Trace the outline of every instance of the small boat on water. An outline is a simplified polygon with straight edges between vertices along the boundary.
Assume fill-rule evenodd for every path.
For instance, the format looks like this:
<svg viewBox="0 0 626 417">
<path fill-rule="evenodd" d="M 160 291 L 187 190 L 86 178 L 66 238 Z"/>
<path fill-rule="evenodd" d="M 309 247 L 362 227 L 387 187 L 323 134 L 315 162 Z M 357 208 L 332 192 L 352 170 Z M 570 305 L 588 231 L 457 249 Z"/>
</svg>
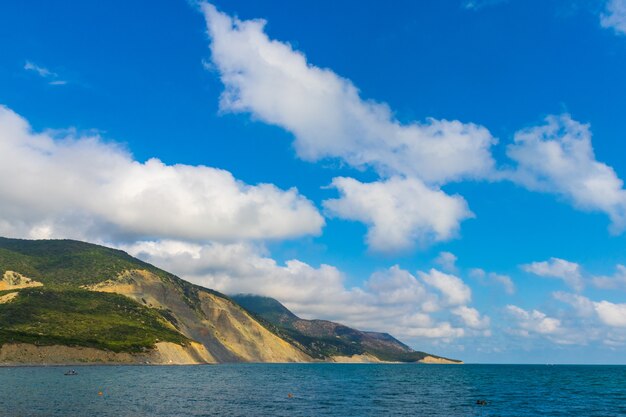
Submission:
<svg viewBox="0 0 626 417">
<path fill-rule="evenodd" d="M 64 373 L 65 376 L 73 376 L 78 375 L 78 371 L 77 373 L 76 371 L 72 369 L 73 370 L 69 370 Z"/>
</svg>

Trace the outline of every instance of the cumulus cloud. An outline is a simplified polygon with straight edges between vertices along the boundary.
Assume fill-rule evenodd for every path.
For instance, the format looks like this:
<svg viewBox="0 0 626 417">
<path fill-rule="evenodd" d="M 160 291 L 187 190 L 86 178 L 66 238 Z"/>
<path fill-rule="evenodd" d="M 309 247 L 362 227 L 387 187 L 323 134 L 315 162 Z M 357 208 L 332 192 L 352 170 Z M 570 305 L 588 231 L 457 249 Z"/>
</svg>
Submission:
<svg viewBox="0 0 626 417">
<path fill-rule="evenodd" d="M 626 304 L 617 304 L 607 301 L 601 301 L 594 304 L 595 308 L 599 318 L 603 323 L 609 326 L 616 327 L 626 327 Z"/>
<path fill-rule="evenodd" d="M 553 294 L 554 298 L 573 307 L 575 312 L 577 316 L 582 317 L 592 317 L 595 312 L 595 308 L 594 303 L 590 301 L 587 297 L 577 294 L 573 294 L 559 291 Z"/>
<path fill-rule="evenodd" d="M 0 193 L 3 202 L 0 208 L 0 234 L 32 238 L 70 237 L 82 239 L 115 241 L 157 237 L 194 240 L 279 239 L 319 233 L 324 221 L 314 205 L 294 189 L 282 190 L 270 184 L 249 185 L 237 180 L 227 171 L 203 166 L 167 165 L 157 159 L 151 159 L 144 163 L 134 160 L 128 152 L 115 144 L 106 142 L 97 136 L 80 136 L 71 131 L 57 132 L 33 132 L 26 120 L 7 108 L 0 106 Z"/>
<path fill-rule="evenodd" d="M 591 134 L 589 126 L 573 120 L 570 115 L 565 114 L 558 116 L 548 116 L 545 124 L 518 131 L 514 137 L 514 143 L 508 146 L 506 154 L 518 164 L 517 170 L 510 176 L 512 180 L 532 190 L 557 194 L 581 210 L 605 212 L 611 220 L 611 231 L 617 233 L 623 231 L 626 226 L 626 192 L 623 188 L 623 182 L 611 167 L 596 160 L 591 141 Z"/>
<path fill-rule="evenodd" d="M 610 347 L 622 346 L 626 344 L 626 304 L 614 303 L 606 300 L 594 301 L 582 295 L 562 292 L 554 292 L 554 298 L 570 306 L 572 310 L 563 312 L 564 331 L 562 336 L 572 343 L 586 344 L 592 341 L 598 341 Z"/>
<path fill-rule="evenodd" d="M 598 321 L 593 304 L 584 297 L 576 294 L 560 293 L 555 293 L 553 297 L 572 306 L 574 308 L 564 310 L 560 309 L 549 314 L 536 309 L 528 310 L 512 305 L 508 305 L 505 310 L 509 323 L 508 332 L 512 335 L 516 335 L 524 338 L 543 339 L 559 345 L 587 345 L 592 342 L 598 342 L 606 344 L 608 340 L 615 341 L 615 337 L 611 336 L 612 329 L 608 328 Z"/>
<path fill-rule="evenodd" d="M 453 121 L 429 119 L 424 123 L 403 124 L 396 120 L 387 104 L 361 98 L 358 89 L 348 80 L 339 76 L 330 70 L 317 67 L 309 63 L 304 55 L 286 43 L 270 39 L 264 31 L 265 21 L 259 19 L 242 21 L 220 12 L 211 4 L 203 3 L 202 7 L 206 20 L 211 43 L 212 61 L 225 87 L 220 104 L 223 111 L 246 112 L 265 122 L 283 127 L 294 134 L 296 151 L 301 158 L 312 161 L 327 157 L 340 158 L 354 167 L 374 167 L 382 176 L 399 175 L 417 177 L 428 183 L 438 183 L 465 178 L 483 178 L 490 175 L 494 162 L 489 148 L 496 141 L 484 127 Z"/>
<path fill-rule="evenodd" d="M 596 288 L 609 290 L 618 289 L 626 290 L 626 266 L 619 264 L 616 265 L 616 272 L 612 275 L 599 275 L 583 274 L 580 264 L 557 258 L 550 258 L 549 260 L 541 262 L 534 262 L 529 264 L 521 265 L 522 269 L 530 273 L 540 276 L 561 279 L 569 286 L 578 291 L 582 290 L 586 281 L 594 285 Z"/>
<path fill-rule="evenodd" d="M 626 0 L 609 0 L 606 4 L 606 10 L 601 14 L 600 21 L 602 27 L 612 29 L 616 32 L 622 34 L 626 34 Z"/>
<path fill-rule="evenodd" d="M 450 252 L 443 251 L 438 254 L 436 259 L 434 260 L 435 264 L 439 265 L 444 271 L 449 272 L 455 272 L 457 269 L 456 264 L 457 256 Z"/>
<path fill-rule="evenodd" d="M 491 280 L 504 288 L 505 292 L 510 295 L 516 293 L 516 288 L 511 278 L 507 275 L 499 274 L 491 272 L 488 275 Z"/>
<path fill-rule="evenodd" d="M 444 273 L 433 268 L 428 271 L 430 272 L 420 272 L 418 273 L 421 279 L 429 285 L 437 289 L 442 293 L 444 303 L 449 306 L 454 306 L 465 305 L 471 301 L 471 289 L 459 278 L 453 275 Z"/>
<path fill-rule="evenodd" d="M 333 179 L 332 186 L 339 190 L 340 198 L 323 201 L 324 206 L 329 214 L 345 219 L 363 222 L 368 225 L 367 242 L 372 249 L 384 252 L 403 250 L 413 247 L 415 241 L 425 244 L 433 242 L 448 240 L 457 234 L 462 220 L 473 216 L 464 199 L 458 195 L 450 196 L 441 191 L 427 187 L 418 179 L 392 177 L 388 180 L 369 183 L 363 183 L 351 178 L 339 177 Z"/>
<path fill-rule="evenodd" d="M 415 303 L 420 305 L 421 310 L 428 313 L 439 310 L 439 306 L 438 297 L 427 289 L 425 285 L 421 282 L 413 275 L 407 271 L 395 266 L 389 268 L 390 269 L 374 272 L 364 286 L 369 293 L 376 294 L 382 304 L 394 305 Z"/>
<path fill-rule="evenodd" d="M 474 308 L 466 306 L 460 306 L 452 310 L 452 313 L 460 317 L 465 324 L 469 327 L 475 329 L 485 329 L 489 328 L 490 324 L 490 318 L 482 315 Z"/>
<path fill-rule="evenodd" d="M 508 147 L 507 155 L 517 164 L 517 168 L 509 172 L 497 172 L 490 148 L 496 141 L 486 128 L 471 123 L 431 119 L 402 123 L 396 119 L 388 105 L 361 97 L 359 90 L 351 81 L 338 75 L 329 69 L 317 67 L 309 62 L 303 53 L 286 43 L 269 38 L 264 29 L 265 21 L 260 19 L 243 21 L 220 12 L 212 4 L 202 3 L 201 7 L 205 17 L 210 41 L 212 68 L 218 73 L 225 88 L 220 100 L 220 109 L 225 112 L 245 112 L 264 122 L 280 126 L 293 133 L 296 152 L 303 160 L 316 161 L 325 158 L 337 158 L 356 168 L 373 168 L 382 179 L 374 184 L 385 184 L 391 180 L 417 182 L 433 196 L 444 192 L 438 187 L 452 181 L 471 179 L 501 179 L 506 177 L 531 190 L 557 194 L 581 210 L 605 212 L 611 220 L 611 231 L 617 233 L 626 229 L 626 192 L 621 181 L 611 167 L 596 160 L 591 144 L 591 134 L 588 126 L 575 121 L 568 115 L 547 117 L 546 124 L 517 132 L 514 143 Z M 449 203 L 456 198 L 457 203 L 447 205 L 454 215 L 447 217 L 444 234 L 432 228 L 429 220 L 437 215 L 425 208 L 415 217 L 408 218 L 419 226 L 378 245 L 378 235 L 374 219 L 380 216 L 380 207 L 360 199 L 351 200 L 346 218 L 366 222 L 370 227 L 368 238 L 374 250 L 411 247 L 416 242 L 434 242 L 447 239 L 448 231 L 456 231 L 459 223 L 470 210 L 459 210 L 459 196 L 446 196 Z M 611 0 L 602 21 L 609 23 L 617 20 L 623 8 L 623 0 Z M 465 8 L 474 10 L 498 1 L 464 1 Z M 406 212 L 398 211 L 396 218 L 408 216 Z"/>
<path fill-rule="evenodd" d="M 598 288 L 605 289 L 621 289 L 626 290 L 626 266 L 619 264 L 616 267 L 616 273 L 612 276 L 597 276 L 592 278 L 592 284 Z"/>
<path fill-rule="evenodd" d="M 456 327 L 449 322 L 432 323 L 432 319 L 429 323 L 423 323 L 419 314 L 418 316 L 411 317 L 407 320 L 403 320 L 400 322 L 400 326 L 406 326 L 403 335 L 408 338 L 419 338 L 440 339 L 445 342 L 448 342 L 454 339 L 463 337 L 467 335 L 467 333 L 465 329 L 461 327 Z M 417 322 L 413 320 L 418 317 Z"/>
<path fill-rule="evenodd" d="M 486 272 L 485 270 L 478 268 L 474 268 L 469 273 L 470 277 L 478 279 L 481 284 L 486 285 L 494 285 L 501 286 L 507 294 L 511 295 L 516 292 L 516 288 L 514 283 L 510 276 L 493 272 Z"/>
<path fill-rule="evenodd" d="M 561 330 L 561 320 L 548 316 L 544 313 L 538 310 L 528 311 L 514 305 L 507 305 L 506 310 L 515 320 L 517 327 L 513 330 L 517 333 L 523 336 L 530 336 L 534 334 L 547 335 L 555 334 Z"/>
<path fill-rule="evenodd" d="M 571 262 L 558 258 L 552 257 L 548 261 L 536 262 L 520 266 L 524 271 L 543 277 L 562 279 L 567 285 L 578 291 L 582 290 L 584 286 L 580 265 L 576 263 Z"/>
<path fill-rule="evenodd" d="M 299 313 L 312 316 L 328 314 L 326 301 L 346 301 L 350 294 L 343 286 L 344 275 L 334 267 L 325 264 L 317 268 L 297 260 L 290 260 L 280 266 L 275 260 L 264 255 L 264 251 L 258 246 L 247 243 L 238 243 L 226 244 L 212 243 L 204 245 L 174 241 L 147 241 L 121 247 L 132 254 L 176 273 L 192 282 L 230 294 L 241 293 L 249 293 L 275 297 L 291 307 L 296 306 Z M 344 303 L 338 303 L 337 308 L 347 308 L 341 312 L 349 316 L 352 308 Z M 365 293 L 358 292 L 355 296 L 360 297 Z"/>
<path fill-rule="evenodd" d="M 385 331 L 402 338 L 413 339 L 423 337 L 445 340 L 471 335 L 482 336 L 488 328 L 490 319 L 467 305 L 472 295 L 459 278 L 448 276 L 439 276 L 435 270 L 430 272 L 431 279 L 425 280 L 397 266 L 375 272 L 360 286 L 348 287 L 345 283 L 346 278 L 342 272 L 330 265 L 315 267 L 298 260 L 290 260 L 281 265 L 267 255 L 261 246 L 244 243 L 222 244 L 214 243 L 201 245 L 174 241 L 142 242 L 120 247 L 133 255 L 178 274 L 192 282 L 230 294 L 243 293 L 253 293 L 276 298 L 301 317 L 326 319 L 336 321 L 365 330 Z"/>
<path fill-rule="evenodd" d="M 220 12 L 211 4 L 203 3 L 202 7 L 207 23 L 213 67 L 219 74 L 225 88 L 220 100 L 220 109 L 225 112 L 245 112 L 264 122 L 282 127 L 294 135 L 294 146 L 299 157 L 308 161 L 317 161 L 326 158 L 336 158 L 358 169 L 372 168 L 382 179 L 369 185 L 345 178 L 339 178 L 332 182 L 346 196 L 326 203 L 331 213 L 338 217 L 365 222 L 369 227 L 367 239 L 373 250 L 391 251 L 411 248 L 416 242 L 426 244 L 448 239 L 456 234 L 460 221 L 472 215 L 461 196 L 448 196 L 438 187 L 450 181 L 495 177 L 491 147 L 496 141 L 485 127 L 455 120 L 428 120 L 400 123 L 387 104 L 362 98 L 356 85 L 328 69 L 320 68 L 308 62 L 305 56 L 288 44 L 268 37 L 264 30 L 265 21 L 259 19 L 243 21 Z M 380 193 L 369 200 L 357 195 L 366 190 Z M 400 222 L 408 222 L 407 230 L 400 230 Z M 389 232 L 381 233 L 383 227 L 390 227 Z"/>
</svg>

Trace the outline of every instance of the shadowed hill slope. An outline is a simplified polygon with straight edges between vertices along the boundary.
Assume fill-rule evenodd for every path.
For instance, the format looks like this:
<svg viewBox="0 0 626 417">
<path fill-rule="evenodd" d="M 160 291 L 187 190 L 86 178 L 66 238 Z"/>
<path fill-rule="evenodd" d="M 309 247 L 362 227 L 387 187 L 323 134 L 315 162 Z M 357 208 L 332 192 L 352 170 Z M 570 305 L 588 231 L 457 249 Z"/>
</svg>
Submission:
<svg viewBox="0 0 626 417">
<path fill-rule="evenodd" d="M 320 359 L 336 356 L 370 355 L 382 361 L 403 362 L 416 362 L 431 358 L 454 362 L 460 362 L 413 350 L 408 346 L 386 333 L 371 332 L 357 330 L 341 324 L 324 320 L 307 320 L 299 318 L 278 301 L 273 298 L 247 294 L 240 294 L 230 297 L 235 301 L 252 313 L 275 326 L 277 331 L 280 335 L 298 345 L 311 356 Z"/>
</svg>

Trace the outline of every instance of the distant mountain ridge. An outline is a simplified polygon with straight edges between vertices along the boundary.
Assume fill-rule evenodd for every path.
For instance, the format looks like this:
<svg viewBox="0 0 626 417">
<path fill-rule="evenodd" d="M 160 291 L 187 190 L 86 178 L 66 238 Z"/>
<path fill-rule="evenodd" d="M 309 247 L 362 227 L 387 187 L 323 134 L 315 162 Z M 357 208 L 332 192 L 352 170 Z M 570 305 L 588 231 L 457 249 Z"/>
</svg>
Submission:
<svg viewBox="0 0 626 417">
<path fill-rule="evenodd" d="M 325 320 L 306 320 L 298 317 L 277 300 L 267 297 L 249 294 L 238 294 L 230 297 L 235 301 L 253 314 L 275 326 L 278 334 L 299 346 L 308 354 L 313 357 L 323 359 L 334 356 L 370 355 L 382 361 L 401 362 L 417 362 L 429 358 L 455 362 L 461 362 L 422 352 L 416 351 L 387 333 L 383 333 L 357 330 L 341 324 Z"/>
<path fill-rule="evenodd" d="M 436 356 L 413 351 L 389 335 L 358 331 L 332 322 L 300 319 L 276 300 L 257 298 L 256 308 L 249 302 L 252 298 L 241 299 L 245 306 L 221 293 L 192 284 L 119 250 L 72 240 L 28 240 L 0 238 L 0 364 L 41 363 L 208 363 L 231 362 L 297 362 L 350 360 L 364 354 L 366 359 L 410 362 Z"/>
</svg>

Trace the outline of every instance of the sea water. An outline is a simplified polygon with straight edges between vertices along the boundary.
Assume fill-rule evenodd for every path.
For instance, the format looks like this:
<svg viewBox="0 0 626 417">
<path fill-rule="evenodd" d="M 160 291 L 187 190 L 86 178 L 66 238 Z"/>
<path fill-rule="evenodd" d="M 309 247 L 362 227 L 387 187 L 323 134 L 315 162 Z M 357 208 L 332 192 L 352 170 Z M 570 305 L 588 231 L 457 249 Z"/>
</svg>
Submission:
<svg viewBox="0 0 626 417">
<path fill-rule="evenodd" d="M 626 416 L 626 367 L 614 366 L 469 365 L 290 364 L 226 364 L 201 366 L 93 366 L 75 367 L 77 376 L 65 376 L 66 367 L 28 367 L 0 368 L 0 416 L 113 416 L 117 417 L 204 416 L 476 416 Z"/>
</svg>

